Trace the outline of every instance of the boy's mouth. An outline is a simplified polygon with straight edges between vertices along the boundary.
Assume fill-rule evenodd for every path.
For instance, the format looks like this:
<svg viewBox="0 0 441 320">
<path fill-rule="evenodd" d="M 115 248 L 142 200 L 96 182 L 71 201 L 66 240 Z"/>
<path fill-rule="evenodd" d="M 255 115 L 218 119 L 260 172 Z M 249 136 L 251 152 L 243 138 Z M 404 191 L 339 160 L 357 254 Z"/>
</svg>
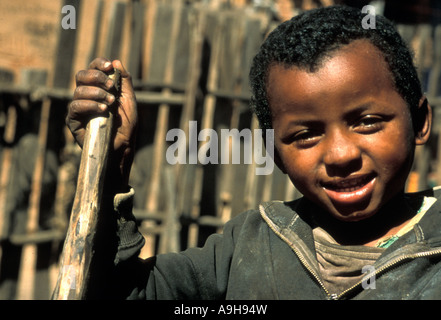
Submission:
<svg viewBox="0 0 441 320">
<path fill-rule="evenodd" d="M 358 203 L 365 200 L 369 198 L 372 193 L 376 179 L 375 175 L 359 175 L 361 176 L 350 177 L 352 178 L 337 179 L 322 183 L 322 187 L 330 199 L 334 202 L 344 205 L 348 205 Z"/>
</svg>

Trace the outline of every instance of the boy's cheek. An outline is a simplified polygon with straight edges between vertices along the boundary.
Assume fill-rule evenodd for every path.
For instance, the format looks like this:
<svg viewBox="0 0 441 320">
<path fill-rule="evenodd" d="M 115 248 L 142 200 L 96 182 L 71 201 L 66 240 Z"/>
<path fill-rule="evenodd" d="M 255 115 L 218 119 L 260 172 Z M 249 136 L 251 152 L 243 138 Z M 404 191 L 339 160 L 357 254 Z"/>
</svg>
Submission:
<svg viewBox="0 0 441 320">
<path fill-rule="evenodd" d="M 279 143 L 275 141 L 274 159 L 276 164 L 282 172 L 289 175 L 291 179 L 295 179 L 296 181 L 305 179 L 305 177 L 310 176 L 315 170 L 316 172 L 317 162 L 316 155 L 309 149 L 302 150 L 300 151 L 296 149 L 291 145 Z"/>
<path fill-rule="evenodd" d="M 308 190 L 314 189 L 316 187 L 318 179 L 317 175 L 318 171 L 314 163 L 306 160 L 308 160 L 307 156 L 303 155 L 293 155 L 292 158 L 295 159 L 301 159 L 304 161 L 291 161 L 284 165 L 285 172 L 288 176 L 297 189 L 303 193 L 308 193 Z"/>
</svg>

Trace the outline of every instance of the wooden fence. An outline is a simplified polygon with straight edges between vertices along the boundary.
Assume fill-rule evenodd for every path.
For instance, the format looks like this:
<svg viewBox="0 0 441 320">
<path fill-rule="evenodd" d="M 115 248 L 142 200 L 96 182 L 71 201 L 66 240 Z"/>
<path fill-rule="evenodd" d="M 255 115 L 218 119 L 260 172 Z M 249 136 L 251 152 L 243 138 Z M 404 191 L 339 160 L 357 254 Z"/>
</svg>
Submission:
<svg viewBox="0 0 441 320">
<path fill-rule="evenodd" d="M 218 165 L 190 163 L 191 139 L 203 129 L 214 129 L 221 142 L 222 129 L 257 129 L 257 122 L 249 109 L 248 71 L 252 57 L 273 25 L 268 11 L 247 8 L 215 10 L 198 2 L 172 1 L 111 1 L 109 7 L 103 0 L 89 2 L 87 23 L 93 23 L 86 42 L 80 24 L 77 30 L 60 30 L 52 80 L 44 70 L 24 70 L 21 83 L 17 84 L 8 73 L 1 73 L 0 107 L 5 115 L 1 154 L 0 188 L 0 294 L 3 299 L 48 299 L 56 280 L 58 258 L 66 229 L 75 190 L 80 151 L 63 125 L 66 107 L 72 96 L 72 78 L 79 63 L 83 69 L 95 55 L 121 59 L 132 74 L 139 106 L 140 127 L 130 184 L 136 189 L 134 213 L 148 242 L 140 255 L 144 257 L 159 253 L 182 250 L 190 246 L 201 245 L 209 234 L 220 231 L 227 220 L 246 209 L 255 208 L 260 202 L 272 199 L 286 200 L 300 196 L 287 178 L 275 166 L 272 175 L 256 175 L 257 164 L 232 164 L 231 157 L 229 163 Z M 441 54 L 441 27 L 422 26 L 404 27 L 400 30 L 418 50 L 419 64 L 427 56 L 433 57 L 421 74 L 429 97 L 435 109 L 434 134 L 430 145 L 418 149 L 414 168 L 408 183 L 408 190 L 417 190 L 441 182 L 440 158 L 437 153 L 440 129 L 438 106 L 440 102 L 439 81 Z M 171 164 L 166 160 L 167 149 L 177 142 L 164 139 L 171 129 L 180 129 L 185 135 L 186 164 Z M 219 154 L 236 149 L 235 140 L 229 137 L 225 145 L 219 144 Z M 77 7 L 78 16 L 84 3 L 79 0 L 64 1 Z M 205 141 L 195 141 L 197 151 L 207 146 Z M 243 140 L 239 146 L 242 153 L 249 145 Z"/>
</svg>

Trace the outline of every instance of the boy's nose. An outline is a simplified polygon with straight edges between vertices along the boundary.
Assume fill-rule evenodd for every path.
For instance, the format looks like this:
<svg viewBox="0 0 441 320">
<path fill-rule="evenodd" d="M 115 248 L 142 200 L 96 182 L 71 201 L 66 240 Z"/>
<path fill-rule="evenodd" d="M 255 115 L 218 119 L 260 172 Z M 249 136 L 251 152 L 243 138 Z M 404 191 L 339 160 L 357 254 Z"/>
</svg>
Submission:
<svg viewBox="0 0 441 320">
<path fill-rule="evenodd" d="M 325 146 L 323 161 L 327 168 L 344 168 L 351 171 L 354 170 L 359 170 L 353 167 L 354 165 L 358 166 L 360 164 L 361 156 L 361 151 L 354 140 L 351 138 L 350 133 L 346 134 L 341 132 L 336 132 L 327 138 L 328 142 Z"/>
</svg>

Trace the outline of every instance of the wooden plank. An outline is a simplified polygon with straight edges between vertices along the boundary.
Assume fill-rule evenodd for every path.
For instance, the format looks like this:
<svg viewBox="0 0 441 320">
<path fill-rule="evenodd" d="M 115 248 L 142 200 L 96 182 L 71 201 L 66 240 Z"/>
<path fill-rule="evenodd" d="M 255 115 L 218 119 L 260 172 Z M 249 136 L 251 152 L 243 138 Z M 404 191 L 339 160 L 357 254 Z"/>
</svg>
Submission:
<svg viewBox="0 0 441 320">
<path fill-rule="evenodd" d="M 120 58 L 121 50 L 121 45 L 125 16 L 126 4 L 122 2 L 114 2 L 112 8 L 111 15 L 111 19 L 109 25 L 109 31 L 107 45 L 105 51 L 105 57 L 111 60 L 118 59 Z"/>
<path fill-rule="evenodd" d="M 134 82 L 141 78 L 141 65 L 142 49 L 144 40 L 143 36 L 144 34 L 143 29 L 144 25 L 145 5 L 138 0 L 132 1 L 130 43 L 129 57 L 128 66 L 128 70 L 130 73 Z"/>
<path fill-rule="evenodd" d="M 15 139 L 16 128 L 17 124 L 17 111 L 15 105 L 8 106 L 4 135 L 3 139 L 8 144 L 3 147 L 0 177 L 0 239 L 1 243 L 0 248 L 0 263 L 3 258 L 3 242 L 8 236 L 8 232 L 10 221 L 10 216 L 8 211 L 7 213 L 7 198 L 11 176 L 11 172 L 15 172 L 14 168 L 16 161 L 14 161 L 15 155 L 14 149 L 12 148 L 12 144 Z M 2 271 L 0 268 L 0 275 Z"/>
<path fill-rule="evenodd" d="M 212 47 L 211 58 L 208 73 L 207 86 L 208 92 L 204 99 L 201 129 L 213 128 L 213 124 L 216 102 L 216 96 L 210 93 L 218 88 L 218 78 L 221 49 L 222 47 L 222 33 L 225 20 L 223 15 L 220 15 L 217 22 L 215 23 L 216 27 L 214 34 L 214 38 L 212 42 Z M 197 221 L 200 215 L 200 204 L 202 195 L 203 181 L 204 174 L 202 165 L 197 165 L 195 175 L 194 192 L 192 200 L 192 208 L 190 214 L 190 216 L 193 221 Z M 188 246 L 193 247 L 197 245 L 199 228 L 197 224 L 194 223 L 189 225 L 188 238 Z M 200 149 L 208 142 L 204 141 L 201 144 Z"/>
<path fill-rule="evenodd" d="M 261 19 L 255 17 L 251 17 L 246 21 L 245 40 L 244 49 L 241 51 L 243 52 L 242 67 L 241 71 L 242 73 L 241 90 L 241 94 L 246 96 L 249 98 L 250 93 L 249 74 L 253 57 L 254 57 L 263 41 L 262 23 Z"/>
<path fill-rule="evenodd" d="M 93 33 L 93 37 L 94 41 L 92 41 L 92 46 L 90 50 L 89 57 L 87 61 L 91 62 L 92 61 L 97 57 L 98 53 L 98 45 L 101 33 L 102 32 L 100 32 L 103 19 L 103 0 L 96 0 L 98 1 L 97 8 L 94 20 L 95 24 Z"/>
<path fill-rule="evenodd" d="M 46 98 L 42 104 L 40 119 L 40 124 L 38 138 L 38 146 L 35 167 L 32 181 L 28 212 L 28 219 L 26 227 L 26 232 L 29 234 L 33 234 L 38 230 L 39 222 L 39 213 L 41 197 L 41 191 L 45 162 L 45 158 L 51 103 L 50 99 Z M 17 300 L 29 300 L 33 299 L 34 293 L 36 260 L 37 258 L 37 245 L 34 243 L 27 243 L 22 250 L 22 255 L 19 273 L 19 278 L 17 290 Z"/>
<path fill-rule="evenodd" d="M 147 211 L 154 212 L 158 209 L 158 204 L 161 187 L 161 171 L 163 167 L 165 148 L 165 137 L 167 132 L 170 106 L 167 104 L 160 104 L 156 125 L 157 125 L 154 141 L 154 156 L 152 160 L 152 168 L 149 192 L 146 198 L 145 206 Z M 171 84 L 174 71 L 174 67 L 177 51 L 177 40 L 179 36 L 179 31 L 182 7 L 181 0 L 170 11 L 170 6 L 159 6 L 157 14 L 161 17 L 164 15 L 172 19 L 170 34 L 170 38 L 165 38 L 169 45 L 166 51 L 167 55 L 165 61 L 165 68 L 162 75 L 165 84 Z M 170 19 L 165 27 L 164 24 L 155 30 L 155 40 L 152 46 L 156 49 L 152 52 L 158 52 L 159 48 L 163 49 L 163 28 L 165 33 L 167 31 Z M 145 235 L 147 243 L 141 251 L 140 256 L 145 257 L 152 256 L 155 245 L 155 239 L 147 234 Z M 168 96 L 172 94 L 170 88 L 166 88 L 161 91 L 164 96 Z M 140 228 L 148 226 L 152 222 L 144 221 Z M 162 73 L 162 70 L 156 70 L 155 77 Z M 161 18 L 157 17 L 157 23 L 164 23 Z M 151 66 L 156 65 L 156 62 Z"/>
<path fill-rule="evenodd" d="M 64 238 L 64 233 L 59 230 L 41 230 L 43 231 L 38 231 L 27 234 L 15 234 L 11 235 L 10 239 L 9 239 L 11 243 L 15 245 L 19 245 L 36 244 L 49 242 L 63 240 Z"/>
<path fill-rule="evenodd" d="M 6 144 L 3 148 L 0 177 L 0 240 L 6 239 L 8 235 L 9 221 L 9 217 L 6 211 L 7 197 L 10 180 L 10 175 L 14 170 L 15 161 L 14 160 L 14 152 L 12 145 L 15 139 L 17 120 L 17 113 L 16 106 L 10 105 L 7 110 L 6 124 L 3 138 Z M 0 261 L 1 259 L 1 253 L 0 255 Z"/>
<path fill-rule="evenodd" d="M 222 89 L 212 92 L 218 96 L 231 101 L 232 110 L 230 128 L 239 128 L 239 118 L 243 116 L 245 121 L 249 121 L 249 127 L 254 129 L 250 131 L 254 134 L 255 125 L 248 113 L 250 96 L 249 89 L 248 75 L 251 62 L 260 45 L 263 38 L 261 20 L 256 18 L 251 14 L 246 12 L 238 11 L 232 15 L 235 20 L 230 26 L 234 26 L 228 30 L 228 33 L 235 33 L 236 37 L 228 39 L 236 43 L 226 44 L 225 47 L 229 46 L 237 54 L 230 57 L 230 65 L 234 67 L 235 72 L 235 78 L 233 82 L 227 85 L 229 89 Z M 227 177 L 225 179 L 224 185 L 219 186 L 226 197 L 225 192 L 231 194 L 225 198 L 229 201 L 221 200 L 224 204 L 223 210 L 227 209 L 228 214 L 224 217 L 222 212 L 219 212 L 221 219 L 225 222 L 237 212 L 249 209 L 246 204 L 245 197 L 246 182 L 249 175 L 256 175 L 255 171 L 256 167 L 252 165 L 245 165 L 243 162 L 239 165 L 230 165 L 231 169 L 222 168 L 223 175 L 231 175 L 234 170 L 235 176 L 234 182 Z M 261 202 L 271 198 L 273 174 L 262 177 L 258 175 L 252 179 L 256 185 L 254 197 L 260 196 Z M 257 194 L 258 189 L 262 189 L 262 194 Z M 247 170 L 250 166 L 253 170 Z M 244 146 L 244 141 L 240 147 Z M 242 180 L 238 178 L 243 176 Z"/>
<path fill-rule="evenodd" d="M 148 81 L 151 64 L 152 46 L 155 29 L 156 22 L 157 0 L 144 0 L 146 4 L 146 8 L 144 16 L 144 25 L 143 30 L 144 38 L 142 50 L 142 63 L 143 61 L 141 80 Z"/>
<path fill-rule="evenodd" d="M 172 50 L 172 46 L 176 48 L 176 44 L 177 34 L 173 35 L 173 26 L 176 30 L 179 26 L 177 10 L 175 11 L 173 7 L 162 4 L 158 4 L 156 10 L 154 27 L 153 32 L 151 52 L 151 63 L 148 71 L 147 80 L 150 82 L 161 84 L 171 84 L 171 76 L 174 72 L 170 69 L 174 67 L 168 63 L 174 63 L 174 56 L 175 54 Z M 170 74 L 166 77 L 167 72 Z M 177 1 L 178 5 L 181 1 Z M 166 72 L 166 68 L 170 70 Z"/>
<path fill-rule="evenodd" d="M 429 104 L 434 107 L 433 114 L 433 127 L 432 129 L 437 139 L 437 146 L 435 164 L 436 183 L 439 185 L 441 184 L 441 124 L 440 126 L 441 114 L 440 110 L 441 102 L 440 82 L 441 74 L 441 25 L 435 26 L 434 35 L 434 40 L 433 57 L 434 61 L 429 77 L 428 86 L 428 90 Z"/>
<path fill-rule="evenodd" d="M 199 82 L 201 73 L 201 65 L 204 40 L 204 31 L 207 23 L 205 10 L 195 10 L 189 13 L 188 21 L 191 37 L 189 69 L 186 93 L 185 92 L 186 100 L 183 107 L 179 126 L 184 132 L 187 137 L 189 136 L 189 124 L 192 119 L 194 121 L 197 90 L 199 86 Z M 177 201 L 176 206 L 178 212 L 190 212 L 191 208 L 191 201 L 187 200 L 192 198 L 192 184 L 191 182 L 194 178 L 195 165 L 191 164 L 176 164 L 175 167 L 177 179 Z M 188 139 L 185 139 L 185 150 L 188 150 Z"/>
<path fill-rule="evenodd" d="M 245 185 L 245 189 L 244 204 L 247 209 L 256 208 L 257 202 L 256 203 L 257 197 L 257 175 L 256 177 L 255 172 L 257 165 L 254 160 L 253 163 L 248 166 L 248 170 Z M 253 131 L 259 127 L 257 117 L 253 114 L 251 121 L 251 130 Z"/>
<path fill-rule="evenodd" d="M 55 70 L 52 82 L 53 83 L 48 85 L 59 88 L 69 88 L 72 80 L 72 62 L 74 58 L 77 35 L 77 29 L 66 29 L 60 28 L 60 32 L 58 41 L 56 58 L 54 70 Z M 76 16 L 79 20 L 80 9 L 82 1 L 80 0 L 64 0 L 62 6 L 71 5 L 75 7 L 76 11 Z"/>
<path fill-rule="evenodd" d="M 44 97 L 42 102 L 37 154 L 29 201 L 28 218 L 26 229 L 28 234 L 34 234 L 38 229 L 38 224 L 40 212 L 41 190 L 45 161 L 45 157 L 51 105 L 51 101 L 48 97 Z M 49 86 L 56 88 L 69 88 L 72 78 L 72 63 L 74 58 L 77 33 L 76 29 L 70 29 L 66 30 L 61 27 L 59 36 L 55 66 L 55 71 L 52 82 Z M 16 296 L 18 300 L 28 300 L 33 299 L 35 287 L 35 276 L 37 257 L 37 247 L 36 243 L 26 243 L 23 248 L 19 273 L 19 277 Z M 80 10 L 81 0 L 64 0 L 63 5 L 71 5 L 75 7 L 78 17 Z"/>
<path fill-rule="evenodd" d="M 178 49 L 175 58 L 172 79 L 172 86 L 178 90 L 182 90 L 183 91 L 187 89 L 188 74 L 190 74 L 189 65 L 191 58 L 190 56 L 191 44 L 192 39 L 190 37 L 192 36 L 188 19 L 189 19 L 190 11 L 186 6 L 182 6 L 180 13 L 181 17 L 179 19 L 180 23 L 179 28 L 179 36 L 176 45 Z"/>
<path fill-rule="evenodd" d="M 434 60 L 429 77 L 428 86 L 428 93 L 427 91 L 428 96 L 436 97 L 441 95 L 440 89 L 441 67 L 441 24 L 435 27 L 433 40 L 434 44 L 433 52 Z M 431 103 L 431 101 L 428 102 Z"/>
<path fill-rule="evenodd" d="M 178 216 L 176 208 L 176 198 L 175 189 L 176 183 L 174 171 L 172 167 L 166 167 L 163 171 L 166 190 L 168 196 L 167 211 L 163 221 L 163 231 L 159 240 L 159 246 L 158 253 L 176 252 L 180 252 L 179 237 L 179 232 L 180 228 L 179 223 Z"/>
</svg>

